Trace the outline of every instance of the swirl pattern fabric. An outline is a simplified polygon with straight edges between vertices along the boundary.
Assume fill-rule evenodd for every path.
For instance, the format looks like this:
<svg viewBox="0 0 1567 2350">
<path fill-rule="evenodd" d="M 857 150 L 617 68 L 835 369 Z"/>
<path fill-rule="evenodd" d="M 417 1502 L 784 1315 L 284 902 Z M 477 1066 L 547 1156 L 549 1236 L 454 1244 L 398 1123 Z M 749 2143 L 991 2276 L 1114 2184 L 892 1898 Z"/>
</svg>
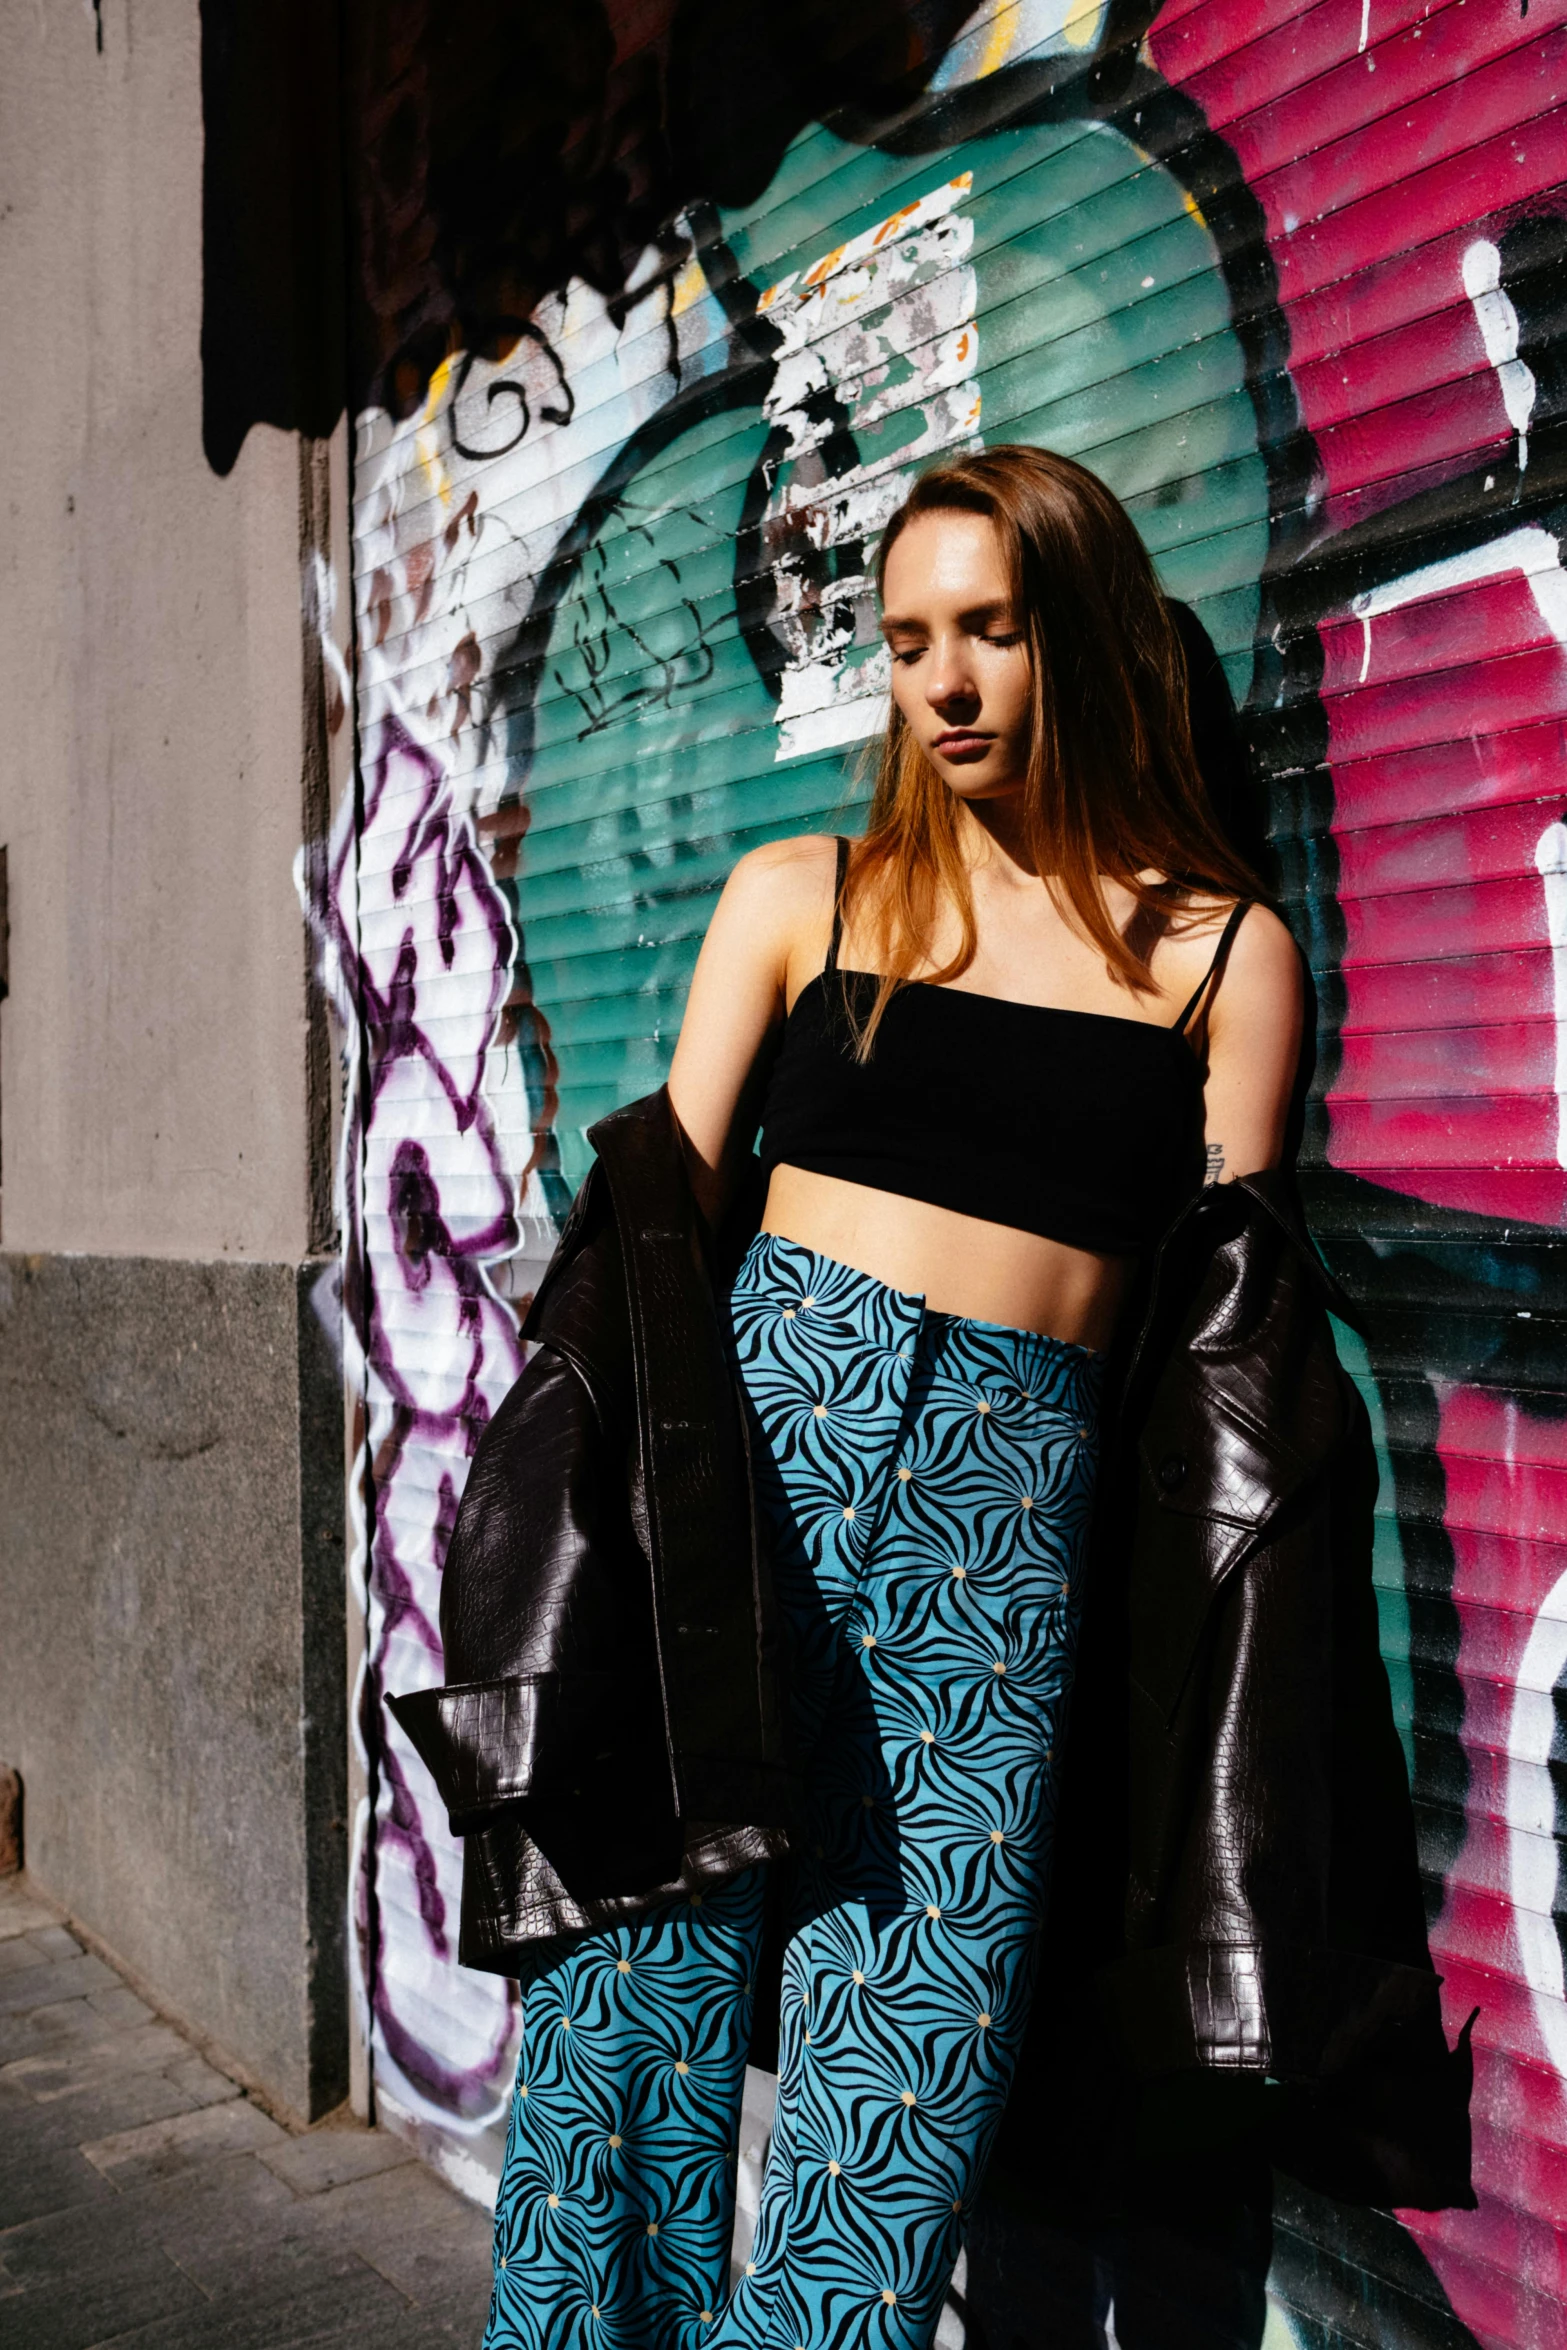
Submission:
<svg viewBox="0 0 1567 2350">
<path fill-rule="evenodd" d="M 805 1792 L 783 1985 L 778 2108 L 752 2258 L 725 2299 L 744 2063 L 761 1929 L 763 1872 L 546 1956 L 524 1990 L 523 2046 L 497 2212 L 495 2289 L 485 2350 L 855 2350 L 867 2343 L 928 2350 L 1027 2016 L 1053 1814 L 1054 1758 L 1070 1683 L 1096 1456 L 1101 1357 L 1042 1336 L 945 1315 L 792 1242 L 759 1235 L 733 1291 L 730 1317 L 791 1651 L 791 1697 Z"/>
</svg>

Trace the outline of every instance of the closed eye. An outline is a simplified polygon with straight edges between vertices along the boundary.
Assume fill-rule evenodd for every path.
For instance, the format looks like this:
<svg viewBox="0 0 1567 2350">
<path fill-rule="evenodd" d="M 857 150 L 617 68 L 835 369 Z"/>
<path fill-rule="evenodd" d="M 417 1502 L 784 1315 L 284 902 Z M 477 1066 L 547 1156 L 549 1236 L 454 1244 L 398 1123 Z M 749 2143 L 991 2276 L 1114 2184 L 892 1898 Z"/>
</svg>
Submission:
<svg viewBox="0 0 1567 2350">
<path fill-rule="evenodd" d="M 920 658 L 930 649 L 926 645 L 901 645 L 889 643 L 888 650 L 892 661 L 905 665 Z M 977 641 L 998 649 L 1009 649 L 1022 642 L 1022 631 L 1005 632 L 985 632 Z"/>
</svg>

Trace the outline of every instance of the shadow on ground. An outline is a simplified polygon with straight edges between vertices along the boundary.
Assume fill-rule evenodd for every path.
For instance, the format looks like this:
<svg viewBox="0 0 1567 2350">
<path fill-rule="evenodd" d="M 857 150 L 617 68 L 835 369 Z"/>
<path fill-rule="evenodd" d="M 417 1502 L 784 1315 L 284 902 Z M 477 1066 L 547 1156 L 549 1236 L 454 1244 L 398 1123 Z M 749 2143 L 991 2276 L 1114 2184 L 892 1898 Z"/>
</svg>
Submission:
<svg viewBox="0 0 1567 2350">
<path fill-rule="evenodd" d="M 488 2302 L 490 2221 L 386 2134 L 333 2119 L 297 2136 L 284 2129 L 145 2004 L 16 1879 L 0 1880 L 0 2337 L 20 2350 L 324 2350 L 410 2350 L 479 2343 Z"/>
</svg>

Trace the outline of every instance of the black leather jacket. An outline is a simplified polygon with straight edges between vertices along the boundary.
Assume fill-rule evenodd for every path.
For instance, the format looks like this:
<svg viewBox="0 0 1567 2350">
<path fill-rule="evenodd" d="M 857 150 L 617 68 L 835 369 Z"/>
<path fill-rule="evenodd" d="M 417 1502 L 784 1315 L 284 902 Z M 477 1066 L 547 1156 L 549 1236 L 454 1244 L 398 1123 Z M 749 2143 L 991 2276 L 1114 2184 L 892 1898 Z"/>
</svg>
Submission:
<svg viewBox="0 0 1567 2350">
<path fill-rule="evenodd" d="M 1287 1178 L 1262 1175 L 1200 1194 L 1167 1234 L 1112 1392 L 1079 1675 L 1067 1752 L 1044 1983 L 1012 2112 L 1057 2110 L 1074 2065 L 1100 2118 L 1136 2105 L 1105 2086 L 1198 2078 L 1272 2091 L 1267 2118 L 1279 2160 L 1309 2182 L 1351 2199 L 1429 2205 L 1468 2201 L 1468 2046 L 1448 2056 L 1426 1940 L 1408 1788 L 1378 1644 L 1370 1548 L 1377 1471 L 1364 1408 L 1334 1352 L 1328 1308 L 1349 1314 L 1298 1223 Z M 525 1326 L 540 1349 L 480 1442 L 446 1562 L 441 1606 L 449 1686 L 392 1701 L 465 1838 L 462 1962 L 513 1973 L 529 1942 L 632 1913 L 784 1850 L 789 1798 L 777 1640 L 747 1468 L 743 1417 L 724 1352 L 713 1274 L 663 1091 L 593 1128 L 597 1157 Z"/>
<path fill-rule="evenodd" d="M 388 1700 L 433 1775 L 464 1849 L 460 1963 L 515 1975 L 531 1943 L 638 1913 L 675 1893 L 699 1891 L 785 1849 L 789 1802 L 778 1642 L 749 1477 L 745 1425 L 727 1358 L 705 1241 L 663 1089 L 591 1129 L 598 1157 L 575 1202 L 523 1329 L 538 1349 L 479 1442 L 444 1565 L 440 1611 L 447 1685 Z"/>
<path fill-rule="evenodd" d="M 1159 1250 L 1139 1327 L 1121 1362 L 1108 1429 L 1058 1831 L 1043 1977 L 1001 2152 L 1005 2169 L 1045 2181 L 1053 2165 L 1041 2146 L 1024 2147 L 1016 2119 L 1050 2099 L 1071 2164 L 1055 2183 L 1077 2193 L 1095 2164 L 1126 2179 L 1126 2155 L 1247 2141 L 1302 2180 L 1344 2200 L 1410 2207 L 1471 2206 L 1468 2029 L 1449 2054 L 1427 1939 L 1407 1774 L 1380 1652 L 1371 1556 L 1378 1470 L 1364 1403 L 1337 1359 L 1328 1312 L 1356 1318 L 1304 1233 L 1290 1179 L 1276 1172 L 1205 1190 L 1178 1219 Z"/>
</svg>

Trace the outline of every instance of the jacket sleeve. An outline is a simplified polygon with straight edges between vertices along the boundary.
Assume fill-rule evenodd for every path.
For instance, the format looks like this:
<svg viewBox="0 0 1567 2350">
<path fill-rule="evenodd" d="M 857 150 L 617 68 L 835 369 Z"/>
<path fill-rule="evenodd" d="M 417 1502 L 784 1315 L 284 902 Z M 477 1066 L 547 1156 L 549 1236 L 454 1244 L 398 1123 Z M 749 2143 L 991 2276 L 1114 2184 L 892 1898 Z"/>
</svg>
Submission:
<svg viewBox="0 0 1567 2350">
<path fill-rule="evenodd" d="M 1350 1436 L 1341 1450 L 1332 1493 L 1334 1646 L 1333 1863 L 1328 1889 L 1330 1933 L 1416 1969 L 1431 1970 L 1425 1908 L 1418 1866 L 1416 1828 L 1404 1750 L 1398 1733 L 1381 1639 L 1373 1566 L 1378 1471 L 1368 1415 L 1359 1392 L 1345 1374 Z"/>
<path fill-rule="evenodd" d="M 1135 1812 L 1128 1899 L 1131 1950 L 1106 1979 L 1123 2047 L 1135 2069 L 1152 2072 L 1190 2064 L 1263 2073 L 1281 2070 L 1288 2057 L 1276 2044 L 1281 2006 L 1267 1977 L 1273 1953 L 1316 1951 L 1323 1946 L 1331 1843 L 1331 1627 L 1320 1515 L 1306 1494 L 1224 1571 L 1177 1691 L 1157 1618 L 1144 1617 L 1140 1629 L 1158 1642 L 1152 1653 L 1134 1643 L 1130 1700 L 1133 1774 L 1145 1793 Z M 1219 1528 L 1210 1547 L 1222 1551 L 1225 1529 Z"/>
<path fill-rule="evenodd" d="M 1112 1989 L 1128 2057 L 1141 2071 L 1193 2064 L 1274 2075 L 1317 2073 L 1332 2017 L 1356 2003 L 1346 1977 L 1359 1961 L 1338 1942 L 1329 1902 L 1337 1842 L 1335 1768 L 1341 1599 L 1366 1572 L 1365 1557 L 1339 1561 L 1351 1521 L 1369 1523 L 1376 1473 L 1345 1518 L 1334 1506 L 1345 1462 L 1365 1428 L 1336 1355 L 1319 1273 L 1306 1245 L 1265 1193 L 1238 1185 L 1205 1208 L 1190 1306 L 1138 1427 L 1129 1650 L 1133 1793 L 1125 1958 L 1113 1971 Z"/>
<path fill-rule="evenodd" d="M 647 1566 L 631 1523 L 625 1460 L 630 1441 L 629 1342 L 616 1328 L 617 1305 L 623 1317 L 613 1225 L 604 1218 L 554 1275 L 539 1348 L 480 1439 L 445 1561 L 441 1605 L 446 1684 L 390 1699 L 392 1710 L 434 1777 L 456 1832 L 464 1833 L 501 1805 L 574 1796 L 585 1782 L 634 1760 L 639 1778 L 667 1786 Z"/>
<path fill-rule="evenodd" d="M 390 1699 L 391 1708 L 430 1769 L 458 1834 L 489 1810 L 529 1795 L 563 1747 L 578 1750 L 596 1705 L 613 1707 L 607 1675 L 579 1668 L 562 1682 L 561 1671 L 586 1644 L 581 1612 L 586 1589 L 604 1578 L 594 1552 L 605 1480 L 594 1401 L 571 1363 L 548 1347 L 532 1360 L 480 1442 L 448 1552 L 441 1588 L 446 1685 Z"/>
<path fill-rule="evenodd" d="M 1318 1467 L 1227 1557 L 1223 1517 L 1208 1514 L 1144 1558 L 1154 1577 L 1207 1576 L 1213 1596 L 1189 1657 L 1147 1605 L 1132 1650 L 1133 1767 L 1149 1799 L 1136 1806 L 1127 1953 L 1103 1982 L 1123 2057 L 1143 2076 L 1191 2069 L 1273 2080 L 1268 2127 L 1272 2159 L 1307 2183 L 1350 2200 L 1433 2208 L 1469 2205 L 1469 2047 L 1448 2051 L 1424 1927 L 1412 1811 L 1379 1643 L 1370 1560 L 1377 1472 L 1363 1403 L 1337 1362 L 1324 1315 L 1287 1383 L 1297 1395 L 1315 1388 L 1337 1431 Z M 1246 1484 L 1243 1443 L 1207 1394 L 1207 1430 L 1229 1463 L 1228 1498 L 1238 1500 Z M 1145 1529 L 1158 1523 L 1151 1489 L 1138 1505 Z M 1157 1483 L 1158 1449 L 1141 1466 Z M 1209 1473 L 1203 1499 L 1224 1482 Z"/>
</svg>

